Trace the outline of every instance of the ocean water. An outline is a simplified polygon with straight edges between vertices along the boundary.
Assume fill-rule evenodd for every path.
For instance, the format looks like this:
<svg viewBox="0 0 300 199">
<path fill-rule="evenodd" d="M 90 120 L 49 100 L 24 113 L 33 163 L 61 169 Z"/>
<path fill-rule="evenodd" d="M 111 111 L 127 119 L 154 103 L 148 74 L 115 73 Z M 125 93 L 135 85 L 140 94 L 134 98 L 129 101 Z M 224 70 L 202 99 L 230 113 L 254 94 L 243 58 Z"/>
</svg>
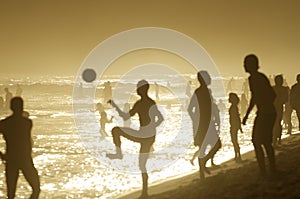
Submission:
<svg viewBox="0 0 300 199">
<path fill-rule="evenodd" d="M 83 98 L 73 97 L 73 90 L 76 85 L 74 76 L 54 77 L 16 77 L 3 74 L 0 80 L 0 96 L 4 96 L 3 88 L 8 87 L 14 94 L 16 87 L 16 83 L 20 84 L 23 90 L 23 96 L 25 103 L 25 110 L 29 112 L 33 123 L 32 137 L 34 141 L 33 150 L 34 162 L 40 177 L 42 190 L 40 198 L 114 198 L 124 193 L 141 187 L 141 175 L 137 172 L 138 166 L 137 155 L 139 145 L 122 138 L 125 154 L 124 161 L 118 162 L 119 160 L 112 161 L 105 159 L 105 152 L 112 152 L 112 137 L 106 137 L 104 142 L 99 133 L 99 125 L 84 118 L 91 115 L 99 120 L 99 114 L 92 109 L 83 109 L 79 113 L 74 113 L 73 106 L 79 106 L 86 103 L 86 98 L 92 98 L 93 102 L 101 101 L 103 84 L 106 81 L 111 81 L 113 86 L 119 85 L 120 90 L 128 86 L 134 90 L 136 79 L 118 84 L 118 77 L 113 76 L 105 78 L 97 83 L 96 97 L 83 94 Z M 167 77 L 154 80 L 160 84 L 160 100 L 158 104 L 165 117 L 164 124 L 159 128 L 154 148 L 154 155 L 150 158 L 147 166 L 153 168 L 149 174 L 149 185 L 171 177 L 183 175 L 198 170 L 198 166 L 193 166 L 189 161 L 196 150 L 192 143 L 192 137 L 191 122 L 188 116 L 184 102 L 186 85 L 172 82 L 172 88 L 168 88 L 168 82 L 177 77 Z M 215 163 L 219 164 L 234 157 L 233 148 L 230 140 L 228 116 L 227 111 L 221 112 L 222 124 L 221 134 L 222 148 L 215 157 Z M 252 149 L 251 138 L 251 132 L 254 110 L 247 125 L 243 127 L 244 133 L 239 135 L 239 141 L 242 153 Z M 31 189 L 21 173 L 18 182 L 16 198 L 29 198 Z M 113 127 L 123 123 L 111 107 L 106 106 L 106 110 L 109 116 L 114 116 L 113 122 L 105 126 L 109 135 Z M 3 162 L 0 162 L 0 198 L 5 197 L 6 188 Z M 237 76 L 233 89 L 241 93 L 242 79 Z M 214 88 L 216 100 L 227 98 L 218 88 Z M 122 99 L 122 93 L 118 92 L 113 95 L 118 99 L 117 103 L 121 105 L 125 102 L 126 98 Z M 197 84 L 193 76 L 187 74 L 186 78 L 193 80 L 192 90 L 196 88 Z M 76 114 L 83 119 L 79 124 L 74 122 Z M 0 150 L 4 152 L 5 144 L 2 138 L 0 144 Z M 215 79 L 213 81 L 224 81 L 225 86 L 229 78 Z M 0 112 L 1 119 L 5 117 L 11 112 Z M 130 98 L 130 102 L 136 101 L 137 97 L 134 93 Z M 132 125 L 137 127 L 138 119 L 133 118 Z M 150 88 L 150 95 L 155 99 L 154 89 Z M 83 84 L 87 91 L 90 84 Z M 175 96 L 173 92 L 181 94 Z M 90 105 L 94 109 L 94 104 Z M 107 143 L 102 145 L 98 143 Z"/>
</svg>

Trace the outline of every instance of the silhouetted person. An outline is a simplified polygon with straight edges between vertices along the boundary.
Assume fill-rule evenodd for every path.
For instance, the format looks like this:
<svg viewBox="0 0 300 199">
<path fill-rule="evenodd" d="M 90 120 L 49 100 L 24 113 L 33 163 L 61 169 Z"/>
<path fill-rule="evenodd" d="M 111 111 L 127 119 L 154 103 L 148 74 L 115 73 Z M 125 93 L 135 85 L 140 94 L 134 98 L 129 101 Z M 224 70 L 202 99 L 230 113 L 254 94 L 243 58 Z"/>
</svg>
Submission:
<svg viewBox="0 0 300 199">
<path fill-rule="evenodd" d="M 128 112 L 130 111 L 130 104 L 129 103 L 125 103 L 123 108 L 123 112 L 127 113 Z M 124 127 L 130 127 L 131 125 L 131 119 L 130 118 L 126 120 L 124 120 Z"/>
<path fill-rule="evenodd" d="M 281 122 L 283 118 L 283 110 L 284 106 L 283 105 L 287 102 L 288 98 L 288 92 L 287 88 L 283 86 L 283 77 L 282 75 L 279 75 L 275 76 L 275 86 L 273 86 L 276 96 L 274 104 L 275 105 L 276 113 L 276 118 L 273 131 L 273 143 L 274 145 L 281 144 L 282 127 Z"/>
<path fill-rule="evenodd" d="M 0 115 L 1 113 L 4 109 L 4 104 L 5 104 L 4 100 L 2 96 L 0 96 Z"/>
<path fill-rule="evenodd" d="M 267 77 L 262 73 L 257 71 L 259 67 L 258 58 L 252 54 L 245 57 L 244 62 L 244 67 L 246 72 L 250 73 L 249 82 L 250 89 L 251 93 L 251 98 L 247 112 L 243 120 L 243 124 L 246 124 L 246 121 L 252 109 L 256 104 L 257 110 L 257 114 L 254 123 L 252 135 L 252 140 L 254 147 L 259 167 L 262 175 L 264 176 L 266 173 L 264 153 L 262 147 L 264 146 L 269 160 L 270 170 L 272 174 L 276 171 L 274 150 L 272 144 L 272 134 L 275 121 L 276 117 L 276 111 L 273 103 L 275 99 L 276 95 Z"/>
<path fill-rule="evenodd" d="M 229 114 L 230 130 L 231 140 L 234 148 L 235 156 L 235 160 L 237 161 L 241 161 L 242 159 L 241 160 L 240 148 L 238 142 L 238 132 L 240 129 L 241 133 L 243 132 L 241 126 L 241 121 L 238 107 L 239 99 L 236 93 L 230 93 L 229 96 L 229 101 L 231 104 L 230 108 L 229 109 Z"/>
<path fill-rule="evenodd" d="M 149 84 L 146 80 L 140 80 L 137 85 L 137 94 L 142 98 L 137 101 L 129 111 L 130 112 L 124 112 L 111 100 L 108 102 L 114 107 L 115 107 L 120 116 L 125 120 L 129 119 L 131 117 L 136 114 L 138 114 L 140 123 L 140 129 L 138 130 L 133 129 L 124 127 L 114 127 L 112 130 L 113 141 L 116 147 L 116 154 L 107 154 L 107 157 L 111 159 L 122 159 L 123 157 L 121 146 L 121 141 L 120 137 L 122 136 L 132 141 L 137 142 L 141 144 L 139 158 L 139 166 L 142 173 L 143 188 L 141 198 L 146 198 L 148 195 L 148 176 L 146 166 L 147 161 L 149 157 L 149 153 L 155 140 L 156 132 L 156 127 L 160 125 L 164 119 L 162 115 L 158 109 L 155 101 L 148 96 Z"/>
<path fill-rule="evenodd" d="M 283 125 L 286 130 L 287 128 L 287 134 L 289 134 L 289 136 L 292 132 L 292 123 L 291 118 L 292 112 L 292 108 L 290 104 L 290 89 L 287 85 L 286 87 L 288 94 L 288 99 L 286 103 L 284 105 L 283 121 Z"/>
<path fill-rule="evenodd" d="M 15 96 L 21 97 L 22 95 L 23 90 L 22 89 L 18 83 L 17 85 L 16 92 Z"/>
<path fill-rule="evenodd" d="M 211 107 L 212 109 L 212 102 L 210 92 L 208 87 L 211 83 L 211 79 L 207 71 L 199 71 L 197 75 L 198 80 L 200 84 L 200 85 L 194 92 L 191 98 L 190 103 L 188 108 L 188 112 L 192 120 L 194 137 L 194 145 L 199 147 L 201 150 L 201 147 L 206 147 L 206 145 L 202 146 L 208 130 L 210 124 L 212 112 Z M 198 159 L 199 166 L 200 178 L 204 178 L 205 164 L 206 160 L 202 157 L 199 156 Z"/>
<path fill-rule="evenodd" d="M 103 88 L 104 96 L 104 102 L 106 102 L 112 98 L 112 89 L 110 81 L 108 81 L 104 83 L 104 90 Z"/>
<path fill-rule="evenodd" d="M 226 106 L 223 100 L 220 99 L 218 104 L 218 108 L 220 112 L 224 112 L 226 110 Z"/>
<path fill-rule="evenodd" d="M 248 105 L 248 101 L 246 96 L 244 92 L 241 96 L 240 103 L 239 102 L 240 106 L 240 111 L 241 115 L 245 115 L 247 110 Z"/>
<path fill-rule="evenodd" d="M 100 118 L 99 122 L 100 120 L 100 132 L 104 135 L 102 136 L 107 136 L 106 129 L 105 131 L 106 125 L 107 123 L 111 123 L 113 118 L 112 116 L 109 120 L 107 117 L 107 113 L 106 113 L 104 108 L 102 104 L 101 103 L 97 103 L 96 110 L 99 111 Z"/>
<path fill-rule="evenodd" d="M 8 110 L 10 105 L 10 102 L 13 96 L 11 92 L 10 92 L 8 88 L 4 88 L 5 94 L 6 92 L 5 97 L 5 109 Z"/>
<path fill-rule="evenodd" d="M 33 199 L 38 198 L 40 191 L 40 183 L 38 173 L 34 166 L 31 153 L 32 153 L 31 131 L 32 127 L 32 121 L 22 115 L 23 113 L 23 101 L 21 97 L 16 97 L 11 100 L 10 108 L 13 112 L 12 115 L 0 121 L 0 131 L 3 135 L 4 139 L 6 143 L 5 165 L 7 189 L 7 198 L 11 199 L 15 197 L 16 187 L 19 171 L 21 170 L 25 178 L 28 182 L 32 188 L 32 194 L 30 198 Z"/>
<path fill-rule="evenodd" d="M 290 102 L 291 106 L 296 112 L 298 119 L 299 131 L 300 129 L 300 74 L 298 74 L 297 77 L 297 83 L 292 86 L 290 96 Z"/>
</svg>

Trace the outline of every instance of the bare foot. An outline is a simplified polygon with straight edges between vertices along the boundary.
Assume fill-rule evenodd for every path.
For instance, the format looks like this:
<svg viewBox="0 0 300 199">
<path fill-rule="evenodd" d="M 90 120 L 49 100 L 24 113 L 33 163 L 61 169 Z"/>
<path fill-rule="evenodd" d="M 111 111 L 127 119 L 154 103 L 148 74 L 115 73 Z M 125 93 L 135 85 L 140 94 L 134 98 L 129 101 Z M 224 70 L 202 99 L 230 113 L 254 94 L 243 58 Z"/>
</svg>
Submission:
<svg viewBox="0 0 300 199">
<path fill-rule="evenodd" d="M 194 167 L 194 164 L 193 160 L 190 160 L 190 162 Z"/>
</svg>

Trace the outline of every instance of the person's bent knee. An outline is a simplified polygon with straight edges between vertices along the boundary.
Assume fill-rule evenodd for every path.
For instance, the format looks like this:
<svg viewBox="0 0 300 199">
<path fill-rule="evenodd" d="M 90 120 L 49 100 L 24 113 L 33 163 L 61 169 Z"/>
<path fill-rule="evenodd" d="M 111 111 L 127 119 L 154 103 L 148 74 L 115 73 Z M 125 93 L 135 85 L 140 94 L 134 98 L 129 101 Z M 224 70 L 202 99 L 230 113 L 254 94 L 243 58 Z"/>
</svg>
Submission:
<svg viewBox="0 0 300 199">
<path fill-rule="evenodd" d="M 114 136 L 119 135 L 121 130 L 120 127 L 114 127 L 112 130 L 112 135 Z"/>
</svg>

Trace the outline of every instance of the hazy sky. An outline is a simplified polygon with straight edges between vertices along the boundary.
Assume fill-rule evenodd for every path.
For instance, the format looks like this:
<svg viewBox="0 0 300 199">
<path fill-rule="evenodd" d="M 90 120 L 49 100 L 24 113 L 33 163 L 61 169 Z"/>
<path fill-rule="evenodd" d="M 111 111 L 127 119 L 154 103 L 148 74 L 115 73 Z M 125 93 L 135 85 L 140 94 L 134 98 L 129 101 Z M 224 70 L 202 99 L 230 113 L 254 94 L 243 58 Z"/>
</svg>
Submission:
<svg viewBox="0 0 300 199">
<path fill-rule="evenodd" d="M 8 1 L 0 0 L 0 73 L 30 73 L 75 75 L 84 58 L 100 42 L 112 35 L 132 28 L 152 26 L 174 29 L 188 35 L 198 41 L 208 52 L 216 63 L 222 75 L 239 74 L 245 74 L 242 67 L 243 57 L 249 53 L 256 53 L 260 59 L 262 71 L 269 73 L 276 74 L 281 72 L 293 75 L 300 72 L 300 1 L 296 0 L 250 0 L 215 0 L 205 1 L 197 0 L 193 1 L 187 0 L 178 1 L 174 0 L 128 1 L 130 0 L 84 1 L 72 0 L 66 1 L 60 0 L 38 1 Z"/>
</svg>

